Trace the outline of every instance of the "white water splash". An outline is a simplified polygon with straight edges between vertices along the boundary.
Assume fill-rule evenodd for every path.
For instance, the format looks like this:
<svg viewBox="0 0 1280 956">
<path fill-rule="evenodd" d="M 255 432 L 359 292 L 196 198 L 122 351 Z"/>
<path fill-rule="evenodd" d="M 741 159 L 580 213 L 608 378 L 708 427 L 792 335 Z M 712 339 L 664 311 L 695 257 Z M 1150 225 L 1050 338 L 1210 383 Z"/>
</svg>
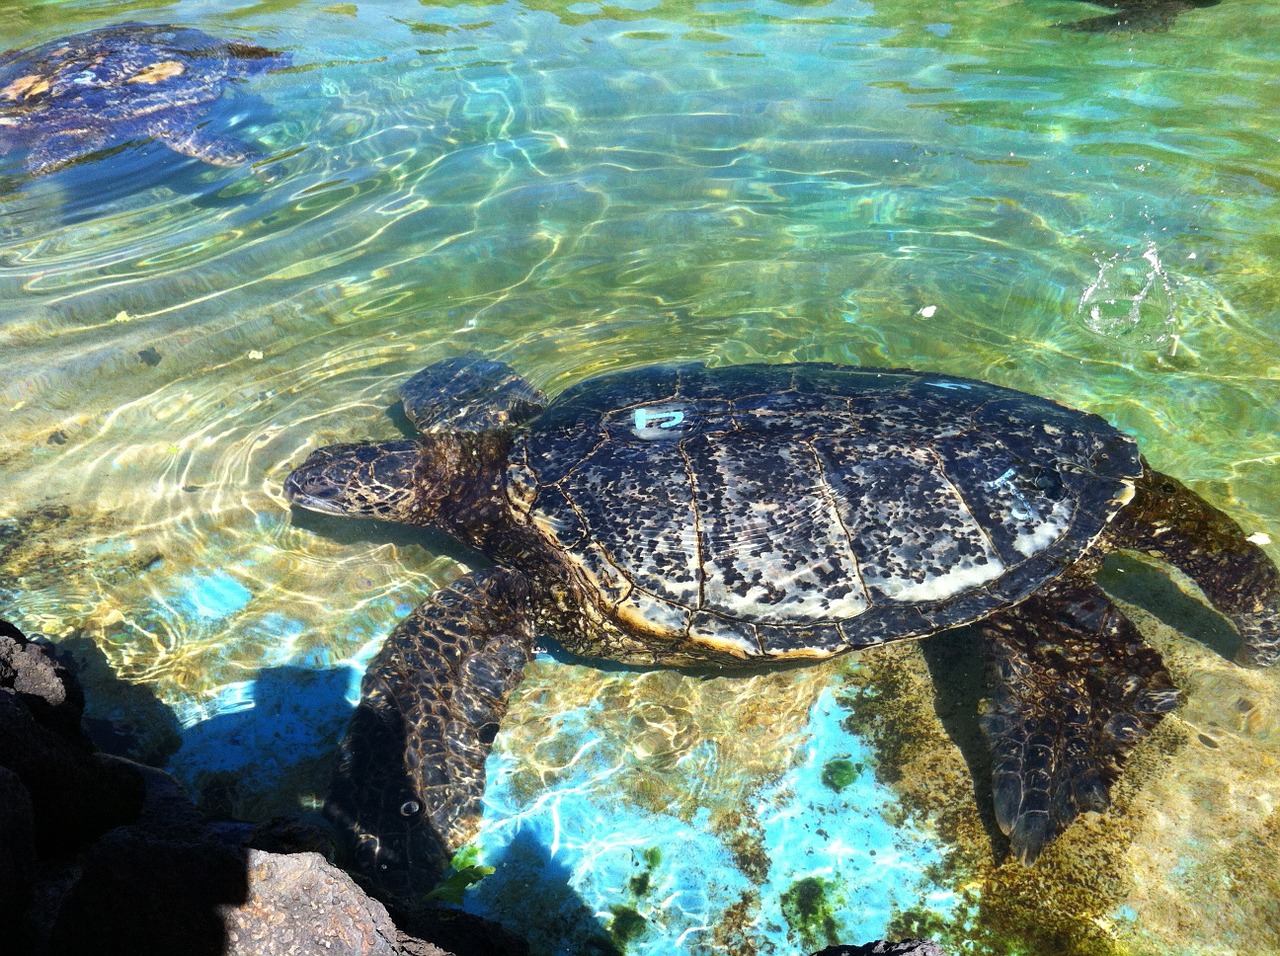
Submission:
<svg viewBox="0 0 1280 956">
<path fill-rule="evenodd" d="M 1077 313 L 1090 330 L 1100 335 L 1142 347 L 1176 345 L 1178 337 L 1176 308 L 1174 302 L 1174 284 L 1159 257 L 1156 243 L 1148 239 L 1140 254 L 1129 249 L 1106 258 L 1094 257 L 1098 270 L 1097 276 L 1084 290 L 1077 305 Z"/>
</svg>

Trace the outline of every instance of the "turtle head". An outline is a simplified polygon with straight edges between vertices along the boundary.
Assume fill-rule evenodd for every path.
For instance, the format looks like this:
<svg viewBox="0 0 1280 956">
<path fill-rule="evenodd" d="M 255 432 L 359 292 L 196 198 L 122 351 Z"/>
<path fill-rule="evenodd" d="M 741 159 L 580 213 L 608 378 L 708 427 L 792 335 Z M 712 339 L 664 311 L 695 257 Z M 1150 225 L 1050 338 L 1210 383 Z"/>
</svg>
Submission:
<svg viewBox="0 0 1280 956">
<path fill-rule="evenodd" d="M 372 518 L 416 524 L 429 524 L 433 515 L 423 514 L 419 502 L 421 489 L 417 477 L 423 449 L 418 442 L 403 440 L 376 444 L 341 444 L 319 448 L 287 477 L 283 491 L 290 502 L 306 509 L 327 514 Z"/>
<path fill-rule="evenodd" d="M 506 502 L 502 481 L 510 439 L 504 431 L 482 433 L 427 433 L 418 440 L 403 440 L 372 444 L 341 444 L 320 448 L 289 475 L 283 486 L 289 502 L 316 512 L 355 517 L 366 517 L 441 530 L 467 543 L 480 545 L 497 530 L 502 531 Z"/>
</svg>

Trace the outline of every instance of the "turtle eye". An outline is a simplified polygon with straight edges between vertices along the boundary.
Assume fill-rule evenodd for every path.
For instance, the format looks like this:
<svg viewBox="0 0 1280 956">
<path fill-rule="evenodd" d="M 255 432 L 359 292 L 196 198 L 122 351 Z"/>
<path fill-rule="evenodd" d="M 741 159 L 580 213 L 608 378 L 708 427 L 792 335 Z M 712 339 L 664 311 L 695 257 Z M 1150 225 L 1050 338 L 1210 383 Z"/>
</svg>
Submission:
<svg viewBox="0 0 1280 956">
<path fill-rule="evenodd" d="M 1063 483 L 1060 475 L 1056 471 L 1049 469 L 1039 469 L 1033 479 L 1033 484 L 1036 489 L 1042 492 L 1047 496 L 1057 498 L 1063 490 Z"/>
<path fill-rule="evenodd" d="M 422 806 L 418 800 L 414 799 L 410 799 L 401 804 L 399 809 L 402 816 L 407 818 L 416 816 L 420 813 Z"/>
</svg>

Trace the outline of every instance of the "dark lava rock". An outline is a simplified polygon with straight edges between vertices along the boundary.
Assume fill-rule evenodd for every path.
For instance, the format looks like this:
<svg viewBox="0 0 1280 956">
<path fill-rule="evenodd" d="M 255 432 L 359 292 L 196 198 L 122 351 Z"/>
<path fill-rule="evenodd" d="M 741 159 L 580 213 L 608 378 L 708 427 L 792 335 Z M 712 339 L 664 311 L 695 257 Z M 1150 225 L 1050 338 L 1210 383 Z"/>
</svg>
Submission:
<svg viewBox="0 0 1280 956">
<path fill-rule="evenodd" d="M 288 817 L 257 824 L 207 820 L 176 781 L 162 771 L 98 752 L 83 729 L 84 698 L 78 680 L 43 644 L 28 639 L 13 625 L 0 620 L 0 900 L 9 916 L 0 949 L 15 956 L 81 956 L 85 953 L 127 953 L 131 956 L 251 956 L 326 953 L 336 956 L 451 956 L 450 952 L 420 938 L 419 926 L 459 940 L 458 956 L 516 956 L 527 951 L 523 941 L 467 914 L 424 918 L 415 925 L 399 930 L 386 909 L 325 858 L 333 849 L 332 833 L 322 824 Z"/>
<path fill-rule="evenodd" d="M 30 902 L 31 886 L 34 879 L 36 859 L 34 817 L 30 796 L 17 774 L 6 768 L 0 766 L 0 898 L 8 907 L 21 910 Z"/>
<path fill-rule="evenodd" d="M 54 658 L 48 647 L 28 639 L 21 631 L 9 622 L 0 620 L 0 688 L 13 692 L 38 722 L 64 737 L 68 743 L 76 744 L 86 751 L 93 748 L 81 729 L 84 706 L 83 690 L 75 676 Z"/>
<path fill-rule="evenodd" d="M 67 854 L 111 828 L 134 820 L 141 808 L 144 790 L 140 774 L 132 764 L 96 752 L 80 726 L 84 695 L 74 677 L 57 663 L 46 648 L 28 639 L 5 621 L 0 629 L 0 765 L 15 774 L 30 798 L 37 851 L 41 854 Z"/>
<path fill-rule="evenodd" d="M 185 953 L 194 956 L 217 956 L 225 951 L 226 933 L 220 913 L 221 906 L 243 904 L 249 897 L 244 853 L 237 847 L 202 841 L 179 841 L 151 835 L 142 826 L 116 828 L 89 847 L 79 861 L 79 876 L 62 900 L 49 941 L 48 953 L 57 956 L 94 952 L 103 940 L 110 940 L 114 951 L 144 954 Z"/>
<path fill-rule="evenodd" d="M 451 908 L 439 907 L 424 907 L 412 913 L 396 912 L 397 924 L 402 927 L 401 950 L 407 956 L 435 956 L 436 949 L 443 947 L 443 951 L 451 956 L 528 956 L 529 947 L 524 939 L 496 924 L 475 915 Z M 436 948 L 420 949 L 423 940 L 430 940 Z"/>
</svg>

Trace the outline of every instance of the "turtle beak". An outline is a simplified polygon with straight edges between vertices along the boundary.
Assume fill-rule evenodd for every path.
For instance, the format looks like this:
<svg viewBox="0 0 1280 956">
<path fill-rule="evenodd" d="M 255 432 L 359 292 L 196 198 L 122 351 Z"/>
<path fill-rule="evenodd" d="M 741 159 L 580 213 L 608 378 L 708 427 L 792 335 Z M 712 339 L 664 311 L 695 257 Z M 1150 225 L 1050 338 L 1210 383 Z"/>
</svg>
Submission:
<svg viewBox="0 0 1280 956">
<path fill-rule="evenodd" d="M 284 493 L 292 504 L 324 514 L 403 521 L 415 497 L 414 472 L 421 453 L 415 441 L 395 441 L 375 444 L 339 444 L 319 449 L 289 475 L 284 484 Z"/>
<path fill-rule="evenodd" d="M 290 503 L 316 512 L 334 515 L 344 515 L 348 513 L 344 506 L 345 492 L 355 470 L 356 462 L 348 456 L 337 454 L 338 446 L 332 448 L 324 448 L 312 453 L 304 463 L 293 471 L 285 480 L 283 491 Z"/>
<path fill-rule="evenodd" d="M 314 512 L 340 516 L 347 515 L 340 503 L 335 499 L 339 496 L 331 489 L 324 489 L 314 493 L 305 492 L 292 482 L 292 474 L 285 485 L 285 494 L 290 503 Z"/>
</svg>

